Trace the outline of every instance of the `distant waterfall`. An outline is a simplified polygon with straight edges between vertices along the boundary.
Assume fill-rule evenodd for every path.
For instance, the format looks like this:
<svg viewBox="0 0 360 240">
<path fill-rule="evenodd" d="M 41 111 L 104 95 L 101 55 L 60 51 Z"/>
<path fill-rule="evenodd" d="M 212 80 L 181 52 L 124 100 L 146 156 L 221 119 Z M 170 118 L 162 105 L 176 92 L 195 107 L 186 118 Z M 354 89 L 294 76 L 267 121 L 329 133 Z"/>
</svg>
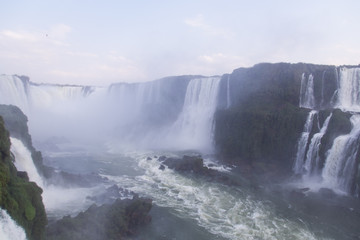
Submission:
<svg viewBox="0 0 360 240">
<path fill-rule="evenodd" d="M 336 107 L 348 111 L 353 111 L 360 112 L 360 68 L 341 68 L 339 74 L 339 79 L 338 102 Z"/>
<path fill-rule="evenodd" d="M 214 115 L 217 105 L 217 99 L 220 81 L 220 77 L 211 77 L 209 78 L 200 78 L 191 80 L 187 87 L 185 99 L 182 111 L 177 120 L 172 127 L 171 137 L 178 143 L 181 148 L 185 148 L 204 150 L 209 150 L 212 148 L 213 120 Z"/>
<path fill-rule="evenodd" d="M 19 226 L 18 225 L 8 214 L 5 210 L 1 209 L 0 210 L 0 239 L 3 240 L 27 240 L 26 235 L 24 229 Z"/>
<path fill-rule="evenodd" d="M 327 157 L 326 160 L 322 175 L 325 184 L 326 184 L 330 187 L 341 190 L 348 193 L 352 192 L 352 190 L 356 175 L 357 171 L 357 165 L 358 150 L 360 142 L 360 115 L 354 115 L 350 118 L 353 128 L 349 134 L 340 136 L 335 139 Z"/>
<path fill-rule="evenodd" d="M 44 183 L 35 166 L 32 158 L 31 153 L 22 142 L 21 140 L 12 137 L 10 138 L 11 142 L 11 152 L 14 154 L 15 158 L 15 162 L 14 162 L 17 169 L 17 170 L 22 171 L 26 171 L 29 177 L 30 181 L 36 182 L 38 186 L 42 187 L 43 188 L 44 187 Z"/>
<path fill-rule="evenodd" d="M 307 175 L 312 175 L 310 174 L 318 173 L 320 169 L 319 168 L 320 161 L 319 150 L 322 138 L 326 132 L 327 131 L 328 125 L 332 116 L 332 112 L 326 119 L 323 125 L 318 133 L 314 134 L 314 135 L 311 140 L 306 156 L 304 167 L 305 170 Z"/>
<path fill-rule="evenodd" d="M 227 79 L 227 107 L 225 108 L 230 108 L 231 104 L 230 88 L 230 74 Z"/>
<path fill-rule="evenodd" d="M 308 144 L 309 136 L 312 130 L 314 118 L 318 113 L 317 111 L 313 110 L 309 112 L 309 113 L 304 126 L 304 129 L 298 141 L 298 144 L 296 157 L 295 162 L 293 167 L 293 171 L 297 174 L 301 174 L 303 172 L 304 160 L 305 162 L 306 149 Z"/>
<path fill-rule="evenodd" d="M 9 104 L 17 106 L 22 109 L 25 113 L 28 113 L 29 109 L 29 101 L 27 92 L 28 86 L 27 82 L 21 80 L 18 76 L 14 76 L 0 75 L 0 103 L 3 104 Z"/>
<path fill-rule="evenodd" d="M 312 109 L 314 109 L 315 105 L 314 90 L 314 78 L 312 74 L 309 75 L 307 79 L 304 73 L 302 74 L 301 83 L 300 102 L 300 107 Z"/>
</svg>

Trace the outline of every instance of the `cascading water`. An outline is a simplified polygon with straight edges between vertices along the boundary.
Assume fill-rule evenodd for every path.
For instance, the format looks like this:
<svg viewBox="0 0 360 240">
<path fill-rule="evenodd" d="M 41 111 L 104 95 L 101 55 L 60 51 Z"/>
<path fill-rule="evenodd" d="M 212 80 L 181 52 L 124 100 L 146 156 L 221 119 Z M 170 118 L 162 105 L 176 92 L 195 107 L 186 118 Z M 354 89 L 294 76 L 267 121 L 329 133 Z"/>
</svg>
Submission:
<svg viewBox="0 0 360 240">
<path fill-rule="evenodd" d="M 312 109 L 314 109 L 315 105 L 314 90 L 314 78 L 312 74 L 309 75 L 307 79 L 306 78 L 304 72 L 302 75 L 301 83 L 300 102 L 300 107 Z"/>
<path fill-rule="evenodd" d="M 296 159 L 295 158 L 295 163 L 293 167 L 293 171 L 297 174 L 302 174 L 303 172 L 304 163 L 306 152 L 306 150 L 309 138 L 310 133 L 312 130 L 314 118 L 318 113 L 317 111 L 313 110 L 309 112 L 309 113 L 304 126 L 304 129 L 298 141 Z"/>
<path fill-rule="evenodd" d="M 325 184 L 330 187 L 348 193 L 354 192 L 353 191 L 357 169 L 357 162 L 360 132 L 360 115 L 354 115 L 350 118 L 353 128 L 349 134 L 340 136 L 335 139 L 327 157 L 324 168 L 322 174 L 323 179 Z"/>
<path fill-rule="evenodd" d="M 25 113 L 28 113 L 29 109 L 29 101 L 27 93 L 28 86 L 28 82 L 26 82 L 22 80 L 17 76 L 0 75 L 0 103 L 5 104 L 10 104 L 15 105 L 22 109 Z"/>
<path fill-rule="evenodd" d="M 187 88 L 185 99 L 182 111 L 177 120 L 173 125 L 168 139 L 173 139 L 176 145 L 177 145 L 184 149 L 195 149 L 203 151 L 212 151 L 213 117 L 217 104 L 218 88 L 219 90 L 220 77 L 211 77 L 209 78 L 200 78 L 191 80 Z"/>
<path fill-rule="evenodd" d="M 227 79 L 227 108 L 230 108 L 231 104 L 230 88 L 230 74 Z"/>
<path fill-rule="evenodd" d="M 29 177 L 30 181 L 36 182 L 39 186 L 43 188 L 44 187 L 44 183 L 35 166 L 32 158 L 31 153 L 22 142 L 21 140 L 12 137 L 10 138 L 11 142 L 11 152 L 14 154 L 15 158 L 15 165 L 18 171 L 26 171 Z"/>
<path fill-rule="evenodd" d="M 5 210 L 1 209 L 0 210 L 0 239 L 3 240 L 27 240 L 26 235 L 24 229 L 19 226 L 18 225 L 8 214 Z"/>
<path fill-rule="evenodd" d="M 320 161 L 319 150 L 322 138 L 326 132 L 328 127 L 328 125 L 332 116 L 332 112 L 326 119 L 323 125 L 318 133 L 314 134 L 314 135 L 311 140 L 306 156 L 304 167 L 307 176 L 318 173 L 320 171 L 319 167 Z"/>
<path fill-rule="evenodd" d="M 360 68 L 341 68 L 339 72 L 339 79 L 338 100 L 337 107 L 346 111 L 360 112 Z"/>
</svg>

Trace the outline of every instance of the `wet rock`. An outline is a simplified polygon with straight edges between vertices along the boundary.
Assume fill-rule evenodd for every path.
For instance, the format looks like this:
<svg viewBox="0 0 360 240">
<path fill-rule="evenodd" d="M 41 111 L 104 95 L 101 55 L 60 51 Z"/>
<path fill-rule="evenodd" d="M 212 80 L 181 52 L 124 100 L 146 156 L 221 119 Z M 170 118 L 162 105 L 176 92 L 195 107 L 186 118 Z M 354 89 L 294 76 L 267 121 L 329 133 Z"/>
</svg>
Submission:
<svg viewBox="0 0 360 240">
<path fill-rule="evenodd" d="M 153 159 L 151 157 L 147 157 L 146 161 L 147 160 L 149 161 Z"/>
<path fill-rule="evenodd" d="M 164 169 L 165 171 L 165 167 L 162 163 L 159 168 L 159 169 L 163 171 Z"/>
<path fill-rule="evenodd" d="M 172 158 L 160 157 L 159 159 L 162 163 L 159 169 L 163 170 L 165 165 L 170 169 L 172 169 L 180 173 L 185 174 L 195 174 L 196 176 L 208 178 L 213 181 L 217 181 L 229 185 L 233 185 L 240 186 L 239 182 L 233 180 L 225 173 L 214 170 L 204 166 L 203 159 L 199 156 L 189 156 L 185 155 L 181 158 Z"/>
<path fill-rule="evenodd" d="M 149 223 L 151 220 L 149 213 L 152 207 L 152 200 L 144 198 L 134 198 L 122 200 L 118 199 L 112 204 L 105 204 L 101 206 L 92 205 L 84 212 L 79 213 L 76 217 L 67 216 L 60 220 L 51 224 L 49 224 L 46 230 L 46 239 L 50 240 L 59 239 L 66 239 L 70 240 L 81 239 L 95 240 L 102 239 L 125 239 L 134 234 L 139 226 Z"/>
<path fill-rule="evenodd" d="M 337 196 L 335 192 L 331 189 L 327 188 L 320 188 L 319 191 L 319 195 L 320 193 L 322 197 L 331 198 L 335 198 Z"/>
<path fill-rule="evenodd" d="M 126 189 L 121 188 L 114 184 L 114 185 L 106 189 L 105 192 L 94 196 L 88 196 L 87 199 L 89 199 L 100 205 L 103 204 L 111 204 L 115 202 L 118 198 L 124 199 L 125 198 L 131 199 L 132 198 L 138 198 L 138 195 L 133 192 Z"/>
</svg>

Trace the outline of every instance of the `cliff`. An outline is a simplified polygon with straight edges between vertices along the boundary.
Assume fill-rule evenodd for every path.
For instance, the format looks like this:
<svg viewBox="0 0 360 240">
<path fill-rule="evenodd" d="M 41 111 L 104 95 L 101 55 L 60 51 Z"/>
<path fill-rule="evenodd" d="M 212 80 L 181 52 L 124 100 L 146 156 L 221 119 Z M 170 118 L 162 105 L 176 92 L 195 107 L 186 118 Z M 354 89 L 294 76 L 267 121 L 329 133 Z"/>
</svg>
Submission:
<svg viewBox="0 0 360 240">
<path fill-rule="evenodd" d="M 219 154 L 225 160 L 235 164 L 244 162 L 251 165 L 274 164 L 287 170 L 291 169 L 296 151 L 297 141 L 301 134 L 309 109 L 299 108 L 299 102 L 301 91 L 301 80 L 302 74 L 313 74 L 315 79 L 321 79 L 315 82 L 314 89 L 317 109 L 328 105 L 336 88 L 335 66 L 331 66 L 307 64 L 296 64 L 280 63 L 274 64 L 262 63 L 250 68 L 242 68 L 234 70 L 231 74 L 223 76 L 218 110 L 215 115 L 215 134 L 214 141 Z M 327 81 L 325 91 L 320 84 L 323 78 Z M 232 103 L 227 104 L 226 99 Z M 224 96 L 229 93 L 229 97 Z M 323 77 L 325 71 L 326 77 Z"/>
<path fill-rule="evenodd" d="M 47 221 L 46 215 L 41 195 L 42 191 L 34 182 L 29 182 L 26 172 L 18 172 L 13 163 L 14 160 L 10 152 L 10 146 L 9 133 L 5 128 L 3 119 L 0 116 L 0 188 L 0 207 L 7 210 L 9 214 L 19 225 L 23 227 L 29 240 L 36 240 L 43 239 L 44 232 Z"/>
</svg>

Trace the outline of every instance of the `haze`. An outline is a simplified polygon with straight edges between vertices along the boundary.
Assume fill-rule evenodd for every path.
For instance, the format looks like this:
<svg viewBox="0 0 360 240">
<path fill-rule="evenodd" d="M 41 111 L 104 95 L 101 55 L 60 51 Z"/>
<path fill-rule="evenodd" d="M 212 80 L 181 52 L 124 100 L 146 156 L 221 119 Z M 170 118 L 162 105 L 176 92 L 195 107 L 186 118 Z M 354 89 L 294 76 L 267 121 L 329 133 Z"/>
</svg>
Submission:
<svg viewBox="0 0 360 240">
<path fill-rule="evenodd" d="M 152 80 L 166 76 L 188 74 L 216 75 L 231 72 L 234 68 L 251 66 L 259 62 L 308 62 L 322 64 L 358 64 L 360 35 L 354 26 L 360 21 L 358 12 L 360 1 L 204 1 L 122 1 L 0 1 L 1 8 L 0 23 L 0 72 L 6 74 L 30 75 L 32 81 L 39 82 L 96 85 L 108 85 L 114 82 L 135 82 Z"/>
</svg>

